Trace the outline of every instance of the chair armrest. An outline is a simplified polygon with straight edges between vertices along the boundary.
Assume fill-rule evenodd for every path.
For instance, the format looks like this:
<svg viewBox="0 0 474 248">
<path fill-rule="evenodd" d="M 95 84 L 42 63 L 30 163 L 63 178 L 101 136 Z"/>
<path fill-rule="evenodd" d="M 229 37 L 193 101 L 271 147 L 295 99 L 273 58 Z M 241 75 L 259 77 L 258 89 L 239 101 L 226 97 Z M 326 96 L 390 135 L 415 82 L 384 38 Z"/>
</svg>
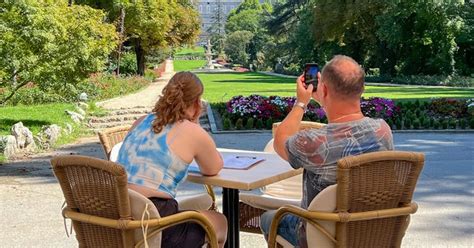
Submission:
<svg viewBox="0 0 474 248">
<path fill-rule="evenodd" d="M 306 220 L 335 242 L 337 241 L 328 232 L 317 223 L 314 221 L 319 220 L 323 221 L 344 222 L 359 221 L 366 220 L 377 219 L 401 216 L 412 214 L 417 211 L 418 205 L 414 202 L 402 207 L 389 209 L 377 210 L 353 213 L 344 212 L 336 213 L 314 211 L 310 211 L 291 205 L 284 206 L 278 209 L 271 224 L 268 240 L 268 244 L 270 248 L 275 247 L 276 243 L 277 228 L 279 223 L 284 216 L 288 214 L 292 214 Z"/>
<path fill-rule="evenodd" d="M 74 211 L 72 210 L 66 209 L 62 212 L 64 216 L 72 220 L 116 229 L 129 230 L 141 228 L 142 223 L 149 226 L 149 228 L 154 228 L 154 231 L 150 235 L 172 226 L 187 222 L 193 222 L 198 224 L 205 230 L 206 234 L 209 239 L 210 245 L 213 248 L 217 248 L 218 244 L 217 240 L 216 233 L 210 221 L 203 215 L 194 211 L 189 211 L 183 212 L 160 218 L 141 221 L 142 220 L 131 220 L 127 219 L 121 220 L 112 219 L 85 214 Z"/>
<path fill-rule="evenodd" d="M 241 193 L 239 197 L 241 201 L 255 208 L 257 208 L 267 210 L 274 210 L 286 205 L 300 206 L 301 202 L 300 200 L 285 199 L 272 197 L 273 196 L 261 195 L 251 194 Z"/>
<path fill-rule="evenodd" d="M 209 209 L 209 210 L 218 211 L 217 205 L 216 202 L 216 198 L 215 194 L 211 185 L 209 185 L 205 184 L 204 186 L 208 194 L 211 198 L 212 200 L 212 204 Z"/>
</svg>

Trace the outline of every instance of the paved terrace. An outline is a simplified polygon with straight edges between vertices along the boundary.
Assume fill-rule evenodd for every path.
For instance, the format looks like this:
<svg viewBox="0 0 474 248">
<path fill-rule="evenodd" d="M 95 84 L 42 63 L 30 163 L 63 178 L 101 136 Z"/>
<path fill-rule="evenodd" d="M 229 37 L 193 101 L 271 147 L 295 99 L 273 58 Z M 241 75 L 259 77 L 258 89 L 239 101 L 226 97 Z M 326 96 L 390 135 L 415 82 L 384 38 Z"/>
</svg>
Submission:
<svg viewBox="0 0 474 248">
<path fill-rule="evenodd" d="M 474 133 L 425 133 L 394 133 L 396 149 L 401 150 L 420 151 L 426 153 L 426 164 L 416 190 L 414 199 L 419 203 L 419 210 L 413 217 L 402 247 L 474 247 L 473 191 L 474 187 Z M 73 145 L 69 145 L 49 154 L 40 154 L 31 159 L 0 165 L 0 223 L 2 227 L 0 234 L 0 247 L 73 247 L 77 245 L 74 237 L 67 238 L 60 213 L 63 200 L 62 193 L 49 165 L 49 157 L 60 154 L 79 154 L 103 158 L 102 150 L 96 138 L 90 138 Z M 271 133 L 249 133 L 245 134 L 219 134 L 213 135 L 219 147 L 244 149 L 261 151 L 271 137 Z M 241 247 L 266 247 L 262 236 L 242 233 L 241 238 Z M 186 182 L 179 192 L 184 195 L 202 191 L 202 186 Z M 220 189 L 215 189 L 218 194 L 220 199 Z"/>
</svg>

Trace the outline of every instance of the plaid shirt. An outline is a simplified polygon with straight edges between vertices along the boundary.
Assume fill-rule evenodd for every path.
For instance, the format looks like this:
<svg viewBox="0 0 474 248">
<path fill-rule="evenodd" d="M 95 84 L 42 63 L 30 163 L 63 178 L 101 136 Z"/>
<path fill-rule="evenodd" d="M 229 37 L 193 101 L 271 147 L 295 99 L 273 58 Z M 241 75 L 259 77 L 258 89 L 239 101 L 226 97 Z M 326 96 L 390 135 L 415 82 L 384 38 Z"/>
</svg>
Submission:
<svg viewBox="0 0 474 248">
<path fill-rule="evenodd" d="M 336 183 L 336 164 L 339 159 L 348 156 L 377 151 L 393 150 L 393 140 L 391 130 L 384 120 L 365 117 L 363 119 L 350 122 L 340 123 L 331 123 L 320 129 L 312 129 L 299 132 L 287 140 L 286 144 L 286 148 L 291 166 L 296 169 L 300 168 L 304 168 L 303 177 L 303 191 L 302 208 L 307 209 L 309 204 L 317 194 L 325 188 Z"/>
</svg>

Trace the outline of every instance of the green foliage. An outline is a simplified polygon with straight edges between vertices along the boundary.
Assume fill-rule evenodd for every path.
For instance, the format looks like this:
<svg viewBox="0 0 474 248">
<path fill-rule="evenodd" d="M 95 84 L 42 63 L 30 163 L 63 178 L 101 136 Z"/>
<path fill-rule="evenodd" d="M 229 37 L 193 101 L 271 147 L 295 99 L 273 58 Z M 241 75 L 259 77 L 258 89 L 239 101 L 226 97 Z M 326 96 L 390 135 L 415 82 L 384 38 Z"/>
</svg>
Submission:
<svg viewBox="0 0 474 248">
<path fill-rule="evenodd" d="M 469 122 L 469 127 L 472 129 L 474 129 L 474 118 L 471 118 Z"/>
<path fill-rule="evenodd" d="M 223 129 L 226 130 L 230 130 L 231 126 L 231 120 L 228 118 L 224 118 L 223 123 Z"/>
<path fill-rule="evenodd" d="M 468 108 L 465 100 L 451 99 L 443 98 L 439 98 L 441 99 L 436 99 L 432 100 L 430 107 L 430 111 L 431 110 L 433 114 L 443 116 L 450 116 L 455 118 L 459 118 L 464 117 L 468 115 Z"/>
<path fill-rule="evenodd" d="M 273 120 L 272 118 L 268 118 L 267 120 L 266 118 L 265 124 L 265 128 L 268 129 L 272 129 L 273 125 Z"/>
<path fill-rule="evenodd" d="M 128 53 L 123 53 L 122 56 L 120 63 L 120 74 L 129 75 L 136 75 L 137 69 L 136 65 L 137 63 L 135 54 L 134 54 L 130 52 L 126 52 Z"/>
<path fill-rule="evenodd" d="M 243 119 L 239 118 L 239 120 L 238 118 L 235 124 L 235 128 L 238 130 L 242 130 L 243 128 Z"/>
<path fill-rule="evenodd" d="M 255 126 L 256 126 L 256 129 L 262 129 L 264 128 L 264 124 L 262 120 L 263 119 L 257 119 Z"/>
<path fill-rule="evenodd" d="M 433 123 L 433 128 L 435 129 L 439 129 L 441 126 L 441 124 L 439 120 L 435 120 Z"/>
<path fill-rule="evenodd" d="M 235 9 L 230 12 L 227 18 L 225 29 L 227 34 L 231 34 L 238 31 L 247 31 L 251 33 L 251 36 L 245 49 L 248 57 L 245 63 L 239 62 L 242 65 L 253 64 L 259 68 L 265 67 L 265 56 L 264 52 L 268 43 L 270 42 L 270 37 L 267 33 L 266 28 L 264 24 L 266 16 L 272 11 L 271 5 L 264 3 L 260 4 L 258 0 L 245 0 Z M 232 40 L 227 39 L 225 42 L 227 46 Z M 225 49 L 227 56 L 228 54 L 228 49 Z"/>
<path fill-rule="evenodd" d="M 187 44 L 193 44 L 197 38 L 200 28 L 199 14 L 189 2 L 185 0 L 155 0 L 151 1 L 147 0 L 100 0 L 96 1 L 88 0 L 75 0 L 75 4 L 85 4 L 97 8 L 105 10 L 108 14 L 109 22 L 114 22 L 121 26 L 120 17 L 121 13 L 124 13 L 124 42 L 126 39 L 128 44 L 133 45 L 137 60 L 137 72 L 141 75 L 145 74 L 146 62 L 148 57 L 170 47 L 178 47 Z"/>
<path fill-rule="evenodd" d="M 415 120 L 410 118 L 405 118 L 404 121 L 404 125 L 405 129 L 411 129 L 412 125 L 412 120 Z"/>
<path fill-rule="evenodd" d="M 65 91 L 82 81 L 92 73 L 103 69 L 108 56 L 116 44 L 117 39 L 114 26 L 103 22 L 104 18 L 102 11 L 85 6 L 75 6 L 68 7 L 65 2 L 61 2 L 24 0 L 25 1 L 3 1 L 0 5 L 0 34 L 0 58 L 0 88 L 4 88 L 7 93 L 0 100 L 1 105 L 15 94 L 17 90 L 33 81 L 41 90 L 49 92 L 58 92 Z"/>
<path fill-rule="evenodd" d="M 413 128 L 416 129 L 420 129 L 421 125 L 420 120 L 417 118 L 416 117 L 413 121 Z"/>
<path fill-rule="evenodd" d="M 423 119 L 422 123 L 421 121 L 421 126 L 424 128 L 429 129 L 431 127 L 430 122 L 430 120 L 428 119 Z"/>
<path fill-rule="evenodd" d="M 247 65 L 250 57 L 248 53 L 248 47 L 253 36 L 252 32 L 246 31 L 237 31 L 228 35 L 226 40 L 225 51 L 228 56 L 232 61 L 234 63 L 240 64 Z"/>
<path fill-rule="evenodd" d="M 459 122 L 459 126 L 461 129 L 465 129 L 467 128 L 467 124 L 468 124 L 466 120 L 467 119 L 461 119 Z"/>
<path fill-rule="evenodd" d="M 253 129 L 254 127 L 254 119 L 252 118 L 248 118 L 245 126 L 246 129 Z"/>
<path fill-rule="evenodd" d="M 443 129 L 448 129 L 449 127 L 449 123 L 448 119 L 443 119 L 441 123 L 442 130 Z"/>
<path fill-rule="evenodd" d="M 449 122 L 449 128 L 456 129 L 457 123 L 455 119 L 450 119 Z"/>
</svg>

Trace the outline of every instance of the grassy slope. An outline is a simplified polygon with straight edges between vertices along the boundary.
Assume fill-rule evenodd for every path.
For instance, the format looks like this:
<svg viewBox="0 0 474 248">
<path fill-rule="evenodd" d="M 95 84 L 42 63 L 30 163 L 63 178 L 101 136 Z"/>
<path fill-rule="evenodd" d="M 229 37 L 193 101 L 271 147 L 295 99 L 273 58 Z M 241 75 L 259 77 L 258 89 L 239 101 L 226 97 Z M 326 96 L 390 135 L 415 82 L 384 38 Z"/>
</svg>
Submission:
<svg viewBox="0 0 474 248">
<path fill-rule="evenodd" d="M 295 90 L 294 79 L 283 78 L 256 73 L 198 73 L 205 86 L 204 99 L 213 102 L 223 102 L 229 100 L 232 96 L 258 94 L 266 96 L 274 95 L 285 96 L 295 96 Z M 381 97 L 393 99 L 424 99 L 436 97 L 467 98 L 474 97 L 474 88 L 469 88 L 464 89 L 442 88 L 403 87 L 393 86 L 395 87 L 385 86 L 367 86 L 364 97 Z"/>
<path fill-rule="evenodd" d="M 174 60 L 173 67 L 174 65 L 174 69 L 176 72 L 183 71 L 188 71 L 198 69 L 206 64 L 206 60 Z"/>
<path fill-rule="evenodd" d="M 195 55 L 193 54 L 199 55 L 203 55 L 205 51 L 204 48 L 199 46 L 200 47 L 186 48 L 182 48 L 178 50 L 175 54 L 176 55 Z"/>
<path fill-rule="evenodd" d="M 68 104 L 61 103 L 57 104 L 50 104 L 31 106 L 9 106 L 0 108 L 0 135 L 9 135 L 11 126 L 20 121 L 22 122 L 24 126 L 28 127 L 34 135 L 40 131 L 42 126 L 46 125 L 57 124 L 64 128 L 66 123 L 72 123 L 71 119 L 65 112 L 65 110 L 70 110 L 74 111 L 74 107 L 73 104 Z M 79 131 L 76 126 L 74 133 L 67 137 L 63 137 L 58 144 L 63 144 L 73 140 L 77 137 Z"/>
</svg>

